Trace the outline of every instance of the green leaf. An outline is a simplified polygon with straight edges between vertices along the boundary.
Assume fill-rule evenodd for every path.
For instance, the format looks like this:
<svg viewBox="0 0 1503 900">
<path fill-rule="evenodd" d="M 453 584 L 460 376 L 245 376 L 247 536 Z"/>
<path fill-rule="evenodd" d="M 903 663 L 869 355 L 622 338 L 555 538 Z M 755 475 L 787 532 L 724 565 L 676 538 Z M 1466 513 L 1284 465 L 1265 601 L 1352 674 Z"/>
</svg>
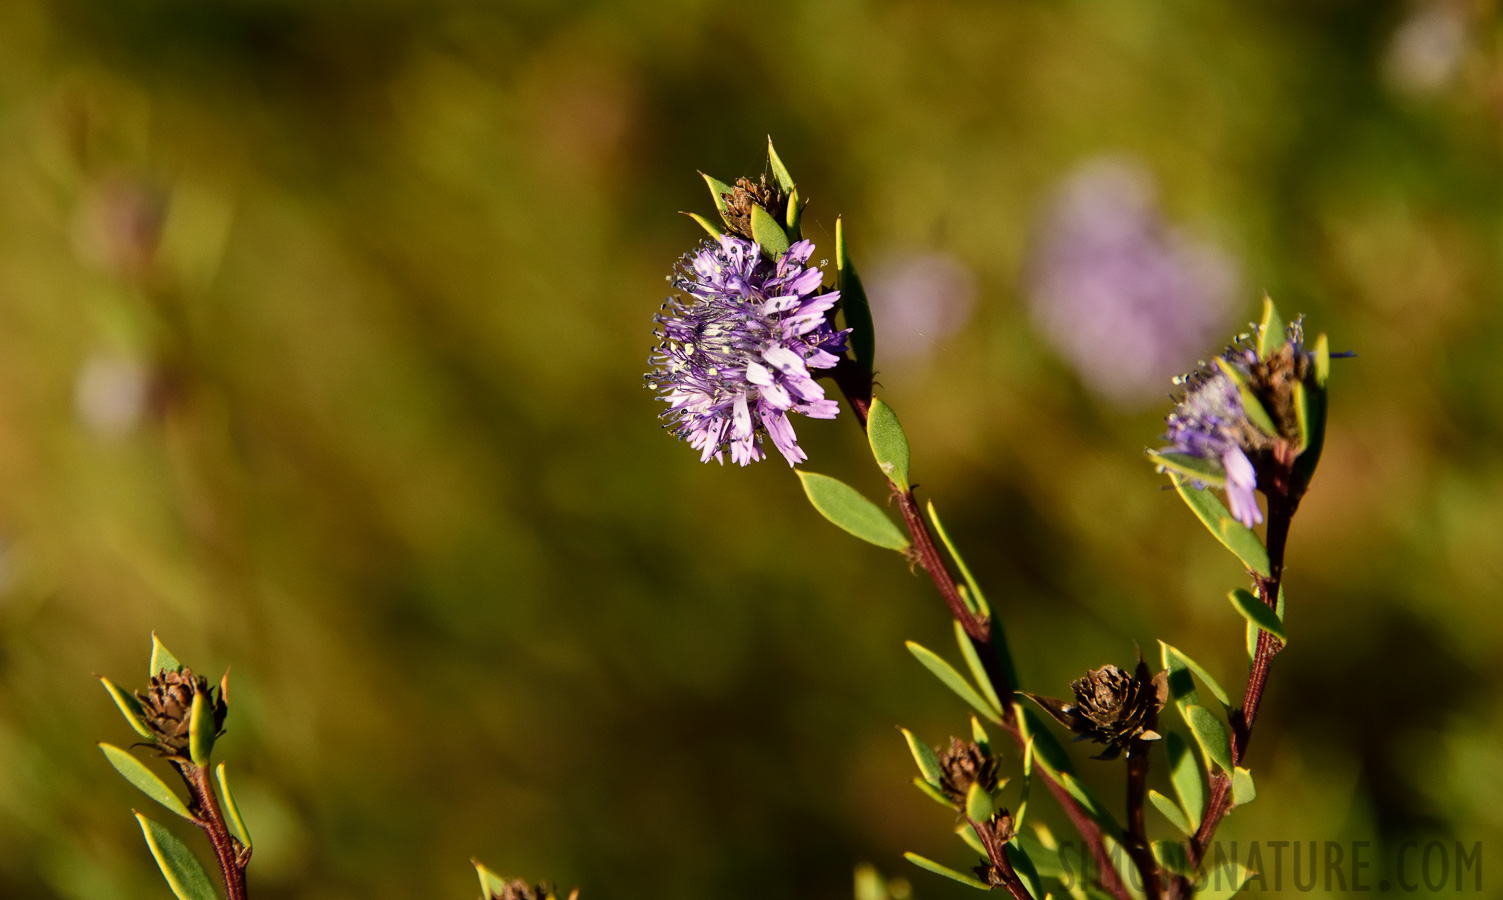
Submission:
<svg viewBox="0 0 1503 900">
<path fill-rule="evenodd" d="M 1033 742 L 1033 760 L 1044 766 L 1050 773 L 1066 773 L 1074 771 L 1068 755 L 1063 747 L 1048 729 L 1035 711 L 1015 701 L 1013 705 L 1016 720 L 1019 724 L 1022 735 L 1026 742 Z"/>
<path fill-rule="evenodd" d="M 1266 434 L 1276 438 L 1280 432 L 1262 402 L 1248 384 L 1246 379 L 1239 370 L 1223 357 L 1217 357 L 1215 362 L 1219 369 L 1237 387 L 1244 413 L 1249 420 Z"/>
<path fill-rule="evenodd" d="M 1231 591 L 1228 595 L 1232 605 L 1249 623 L 1269 632 L 1280 641 L 1287 641 L 1283 625 L 1275 611 L 1269 608 L 1263 601 L 1246 590 L 1238 588 Z"/>
<path fill-rule="evenodd" d="M 724 234 L 724 230 L 717 226 L 701 215 L 693 212 L 684 212 L 683 214 L 689 217 L 697 223 L 712 237 L 718 237 Z"/>
<path fill-rule="evenodd" d="M 178 900 L 218 900 L 218 896 L 203 865 L 187 846 L 168 829 L 136 812 L 147 844 L 169 886 Z"/>
<path fill-rule="evenodd" d="M 984 857 L 987 856 L 987 850 L 977 835 L 974 828 L 967 822 L 961 822 L 955 829 L 956 833 L 962 840 L 969 847 Z"/>
<path fill-rule="evenodd" d="M 938 516 L 937 511 L 932 501 L 928 501 L 926 507 L 930 521 L 936 533 L 959 570 L 977 609 L 984 614 L 990 614 L 990 609 L 984 595 L 964 560 L 956 548 Z"/>
<path fill-rule="evenodd" d="M 1234 804 L 1239 806 L 1253 801 L 1257 795 L 1253 778 L 1249 770 L 1241 767 L 1236 767 L 1232 776 L 1232 788 Z"/>
<path fill-rule="evenodd" d="M 249 832 L 227 780 L 226 768 L 224 763 L 220 763 L 215 770 L 216 778 L 222 801 L 227 817 L 227 823 L 234 837 L 247 847 L 253 846 Z"/>
<path fill-rule="evenodd" d="M 936 787 L 940 785 L 942 772 L 937 755 L 931 747 L 917 738 L 912 732 L 905 728 L 900 728 L 922 776 L 924 780 Z"/>
<path fill-rule="evenodd" d="M 795 187 L 795 183 L 786 167 L 775 150 L 771 137 L 769 135 L 767 144 L 768 160 L 774 177 L 784 193 L 791 193 Z"/>
<path fill-rule="evenodd" d="M 1207 764 L 1214 763 L 1229 775 L 1232 773 L 1233 767 L 1229 735 L 1223 723 L 1204 707 L 1191 705 L 1183 710 L 1185 719 L 1207 759 Z"/>
<path fill-rule="evenodd" d="M 1148 797 L 1153 806 L 1173 825 L 1187 835 L 1193 835 L 1195 831 L 1191 826 L 1184 813 L 1174 801 L 1155 790 L 1148 791 Z"/>
<path fill-rule="evenodd" d="M 1115 837 L 1123 833 L 1122 829 L 1105 805 L 1087 786 L 1070 773 L 1054 772 L 1054 777 L 1079 804 L 1084 812 L 1097 822 L 1107 835 Z"/>
<path fill-rule="evenodd" d="M 733 193 L 733 188 L 729 185 L 701 172 L 702 177 L 711 191 L 713 200 L 716 210 L 720 213 L 725 224 L 729 227 L 731 223 L 726 216 L 728 205 L 725 195 Z"/>
<path fill-rule="evenodd" d="M 1147 450 L 1147 456 L 1160 470 L 1183 477 L 1194 483 L 1200 483 L 1220 488 L 1225 488 L 1225 472 L 1223 467 L 1217 462 L 1188 454 Z"/>
<path fill-rule="evenodd" d="M 133 696 L 124 692 L 106 678 L 100 677 L 99 679 L 114 701 L 122 714 L 135 732 L 149 741 L 155 741 L 153 734 L 146 726 L 144 722 L 144 711 L 139 701 Z"/>
<path fill-rule="evenodd" d="M 1269 575 L 1269 561 L 1266 549 L 1255 533 L 1235 519 L 1221 502 L 1206 490 L 1196 488 L 1180 475 L 1171 473 L 1171 479 L 1179 495 L 1214 536 L 1238 557 L 1249 571 L 1265 576 Z"/>
<path fill-rule="evenodd" d="M 1206 874 L 1194 896 L 1199 900 L 1227 900 L 1238 893 L 1253 873 L 1243 865 L 1230 858 L 1223 858 L 1218 861 L 1217 865 Z"/>
<path fill-rule="evenodd" d="M 150 663 L 150 677 L 154 677 L 164 670 L 176 671 L 181 669 L 182 665 L 174 655 L 164 646 L 153 631 L 152 636 L 153 648 Z"/>
<path fill-rule="evenodd" d="M 1040 878 L 1060 880 L 1078 877 L 1079 845 L 1071 847 L 1075 854 L 1070 862 L 1062 864 L 1057 840 L 1052 847 L 1040 837 L 1020 830 L 1013 841 L 1026 852 Z M 1035 826 L 1052 841 L 1052 837 L 1044 826 Z M 1041 900 L 1041 895 L 1034 895 Z"/>
<path fill-rule="evenodd" d="M 1294 389 L 1295 408 L 1298 415 L 1301 438 L 1300 452 L 1295 462 L 1295 474 L 1301 485 L 1308 485 L 1319 462 L 1324 446 L 1327 412 L 1327 395 L 1325 387 L 1310 387 L 1302 382 L 1296 382 Z"/>
<path fill-rule="evenodd" d="M 947 662 L 932 651 L 912 641 L 906 641 L 906 645 L 912 654 L 943 683 L 990 721 L 999 725 L 1002 721 L 999 710 L 991 707 L 983 697 Z"/>
<path fill-rule="evenodd" d="M 914 785 L 933 800 L 949 809 L 953 812 L 957 806 L 936 787 L 921 777 L 915 777 L 913 780 Z"/>
<path fill-rule="evenodd" d="M 840 305 L 845 317 L 845 325 L 852 330 L 849 342 L 855 360 L 868 375 L 874 371 L 875 331 L 868 301 L 860 280 L 850 260 L 841 219 L 837 217 L 836 231 L 837 286 L 841 293 Z"/>
<path fill-rule="evenodd" d="M 142 762 L 127 751 L 107 743 L 100 743 L 99 746 L 114 769 L 128 781 L 152 799 L 181 817 L 193 821 L 194 817 L 185 804 L 162 779 L 145 766 Z"/>
<path fill-rule="evenodd" d="M 912 864 L 936 874 L 946 877 L 965 885 L 984 891 L 991 890 L 988 886 L 979 880 L 973 877 L 949 868 L 912 852 L 908 852 L 903 855 Z"/>
<path fill-rule="evenodd" d="M 1038 870 L 1034 862 L 1018 841 L 1014 839 L 1004 846 L 1004 852 L 1015 873 L 1033 897 L 1039 900 L 1045 897 Z"/>
<path fill-rule="evenodd" d="M 901 552 L 909 548 L 909 541 L 880 508 L 849 486 L 835 478 L 802 470 L 796 470 L 809 501 L 826 519 L 851 534 L 877 546 Z"/>
<path fill-rule="evenodd" d="M 206 692 L 196 690 L 190 711 L 189 728 L 189 751 L 192 762 L 199 767 L 207 767 L 215 740 L 215 727 L 213 713 L 208 704 Z"/>
<path fill-rule="evenodd" d="M 990 706 L 999 714 L 1003 707 L 994 687 L 970 638 L 958 621 L 952 621 L 957 643 L 973 678 Z"/>
<path fill-rule="evenodd" d="M 1265 295 L 1264 310 L 1259 330 L 1258 354 L 1260 358 L 1265 360 L 1278 351 L 1286 341 L 1286 328 L 1271 298 Z"/>
<path fill-rule="evenodd" d="M 472 865 L 476 868 L 482 889 L 482 896 L 486 899 L 503 896 L 506 880 L 476 860 L 472 858 Z"/>
<path fill-rule="evenodd" d="M 1151 847 L 1152 855 L 1162 868 L 1180 875 L 1193 876 L 1193 868 L 1190 864 L 1187 853 L 1183 844 L 1177 841 L 1160 840 L 1152 842 Z"/>
<path fill-rule="evenodd" d="M 985 752 L 990 753 L 990 743 L 988 735 L 975 715 L 971 715 L 970 719 L 972 727 L 973 741 Z"/>
<path fill-rule="evenodd" d="M 995 810 L 991 795 L 979 782 L 973 782 L 968 790 L 965 802 L 965 815 L 974 822 L 985 822 L 990 820 Z"/>
<path fill-rule="evenodd" d="M 889 405 L 879 398 L 874 398 L 868 414 L 867 433 L 874 457 L 887 478 L 902 491 L 909 490 L 910 449 L 905 433 L 895 413 Z"/>
<path fill-rule="evenodd" d="M 1330 358 L 1329 343 L 1327 335 L 1323 333 L 1317 337 L 1314 346 L 1315 374 L 1317 386 L 1324 389 L 1328 380 L 1330 365 Z"/>
<path fill-rule="evenodd" d="M 750 218 L 752 235 L 764 255 L 775 260 L 787 250 L 790 244 L 787 234 L 780 223 L 767 211 L 759 205 L 752 204 Z"/>
<path fill-rule="evenodd" d="M 1171 660 L 1193 672 L 1224 707 L 1231 707 L 1231 702 L 1229 697 L 1216 680 L 1202 667 L 1182 651 L 1177 648 L 1160 641 L 1165 669 L 1171 669 Z"/>
<path fill-rule="evenodd" d="M 1199 697 L 1191 671 L 1181 656 L 1170 652 L 1171 647 L 1161 640 L 1161 659 L 1166 675 L 1167 684 L 1170 696 L 1181 710 L 1187 705 L 1200 705 Z"/>
<path fill-rule="evenodd" d="M 787 198 L 786 217 L 787 231 L 791 240 L 796 241 L 801 240 L 801 215 L 803 207 L 799 193 L 796 188 L 789 191 Z"/>
<path fill-rule="evenodd" d="M 1169 732 L 1166 737 L 1166 751 L 1169 763 L 1171 780 L 1178 798 L 1180 808 L 1187 818 L 1192 830 L 1198 829 L 1201 823 L 1205 801 L 1204 786 L 1198 764 L 1183 738 L 1176 732 Z"/>
</svg>

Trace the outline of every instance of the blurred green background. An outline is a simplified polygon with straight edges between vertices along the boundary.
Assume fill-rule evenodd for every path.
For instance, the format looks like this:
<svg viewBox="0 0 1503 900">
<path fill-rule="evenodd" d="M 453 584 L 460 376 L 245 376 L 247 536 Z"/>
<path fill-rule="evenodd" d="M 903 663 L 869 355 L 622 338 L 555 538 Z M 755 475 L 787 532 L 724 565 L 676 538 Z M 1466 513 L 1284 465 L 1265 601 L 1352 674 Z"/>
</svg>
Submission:
<svg viewBox="0 0 1503 900">
<path fill-rule="evenodd" d="M 969 322 L 922 353 L 883 357 L 904 335 L 878 336 L 880 382 L 915 442 L 915 471 L 1006 618 L 1026 686 L 1056 695 L 1084 670 L 1170 640 L 1240 691 L 1245 665 L 1241 624 L 1224 599 L 1241 574 L 1143 461 L 1168 403 L 1101 400 L 1034 329 L 1024 278 L 1032 233 L 1061 178 L 1100 154 L 1125 155 L 1154 176 L 1166 219 L 1235 256 L 1242 279 L 1223 333 L 1254 317 L 1263 288 L 1361 357 L 1337 366 L 1326 460 L 1293 530 L 1288 579 L 1290 647 L 1278 660 L 1251 757 L 1261 796 L 1223 826 L 1228 839 L 1374 840 L 1381 860 L 1409 837 L 1483 841 L 1486 884 L 1495 880 L 1503 831 L 1503 283 L 1503 82 L 1495 4 L 1308 0 L 1256 3 L 896 0 L 745 4 L 428 0 L 5 0 L 0 23 L 0 896 L 155 899 L 166 895 L 127 809 L 144 804 L 92 745 L 131 737 L 91 673 L 143 682 L 151 629 L 201 671 L 234 666 L 228 760 L 258 843 L 251 878 L 257 898 L 459 898 L 475 894 L 470 855 L 510 874 L 582 885 L 585 898 L 846 898 L 854 862 L 913 877 L 920 898 L 962 897 L 965 889 L 907 869 L 901 850 L 968 865 L 944 812 L 916 792 L 898 722 L 936 743 L 965 729 L 965 710 L 903 651 L 905 637 L 949 650 L 948 623 L 930 587 L 889 553 L 857 543 L 816 517 L 781 460 L 742 469 L 707 467 L 660 430 L 641 378 L 664 277 L 699 231 L 676 211 L 709 209 L 697 168 L 725 178 L 761 172 L 769 132 L 812 203 L 805 220 L 824 257 L 839 214 L 863 268 L 903 254 L 939 254 L 973 279 Z M 814 468 L 880 491 L 860 435 L 848 417 L 797 426 Z M 1090 780 L 1116 804 L 1120 770 L 1081 760 Z"/>
</svg>

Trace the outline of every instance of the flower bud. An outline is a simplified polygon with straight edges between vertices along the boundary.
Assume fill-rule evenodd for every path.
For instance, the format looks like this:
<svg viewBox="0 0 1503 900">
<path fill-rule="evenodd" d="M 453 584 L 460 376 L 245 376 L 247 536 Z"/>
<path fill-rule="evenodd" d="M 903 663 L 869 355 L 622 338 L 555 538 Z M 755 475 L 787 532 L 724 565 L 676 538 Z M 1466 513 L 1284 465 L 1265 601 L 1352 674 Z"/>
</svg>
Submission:
<svg viewBox="0 0 1503 900">
<path fill-rule="evenodd" d="M 970 787 L 974 784 L 978 784 L 989 793 L 997 789 L 998 764 L 996 759 L 985 752 L 974 742 L 965 742 L 953 737 L 950 746 L 939 754 L 941 773 L 940 789 L 948 798 L 957 803 L 964 803 Z"/>
<path fill-rule="evenodd" d="M 191 714 L 195 694 L 204 694 L 208 710 L 212 711 L 214 736 L 221 734 L 227 708 L 222 688 L 217 691 L 209 686 L 206 677 L 195 677 L 191 669 L 185 666 L 175 669 L 163 669 L 150 679 L 149 687 L 145 695 L 137 691 L 136 696 L 142 707 L 144 722 L 165 756 L 187 761 L 189 753 Z"/>
</svg>

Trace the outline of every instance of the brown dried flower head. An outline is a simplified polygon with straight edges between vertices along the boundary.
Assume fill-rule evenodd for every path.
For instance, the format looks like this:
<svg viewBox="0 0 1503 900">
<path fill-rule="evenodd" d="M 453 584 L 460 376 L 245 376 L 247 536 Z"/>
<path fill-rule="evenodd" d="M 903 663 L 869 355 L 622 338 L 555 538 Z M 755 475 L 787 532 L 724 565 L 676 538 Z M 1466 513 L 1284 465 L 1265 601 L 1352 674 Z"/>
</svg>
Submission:
<svg viewBox="0 0 1503 900">
<path fill-rule="evenodd" d="M 990 755 L 974 742 L 963 741 L 952 737 L 949 747 L 939 753 L 941 776 L 940 790 L 955 803 L 963 803 L 972 784 L 979 783 L 983 789 L 990 793 L 997 789 L 998 764 L 996 759 Z"/>
<path fill-rule="evenodd" d="M 556 900 L 556 894 L 554 890 L 541 884 L 530 884 L 526 881 L 521 879 L 510 879 L 505 881 L 499 891 L 492 891 L 490 895 L 486 900 Z M 577 888 L 570 893 L 568 900 L 577 900 L 579 892 Z"/>
<path fill-rule="evenodd" d="M 213 714 L 214 735 L 221 735 L 227 710 L 222 687 L 217 691 L 209 686 L 205 677 L 195 677 L 191 669 L 185 666 L 175 670 L 164 669 L 150 679 L 149 687 L 145 695 L 137 691 L 136 696 L 143 708 L 145 723 L 165 755 L 184 759 L 188 757 L 191 712 L 195 693 L 204 693 L 207 707 Z"/>
<path fill-rule="evenodd" d="M 1078 735 L 1077 741 L 1087 739 L 1106 746 L 1096 759 L 1114 759 L 1133 742 L 1157 740 L 1157 716 L 1167 700 L 1168 693 L 1166 676 L 1163 672 L 1150 676 L 1147 664 L 1140 658 L 1133 676 L 1111 664 L 1090 671 L 1070 685 L 1076 698 L 1074 703 L 1028 694 L 1030 698 L 1063 725 Z"/>
<path fill-rule="evenodd" d="M 770 184 L 764 174 L 758 183 L 744 177 L 737 180 L 731 192 L 721 196 L 728 203 L 723 216 L 732 231 L 748 240 L 755 240 L 751 228 L 752 206 L 761 206 L 779 223 L 786 221 L 787 197 L 777 184 Z"/>
</svg>

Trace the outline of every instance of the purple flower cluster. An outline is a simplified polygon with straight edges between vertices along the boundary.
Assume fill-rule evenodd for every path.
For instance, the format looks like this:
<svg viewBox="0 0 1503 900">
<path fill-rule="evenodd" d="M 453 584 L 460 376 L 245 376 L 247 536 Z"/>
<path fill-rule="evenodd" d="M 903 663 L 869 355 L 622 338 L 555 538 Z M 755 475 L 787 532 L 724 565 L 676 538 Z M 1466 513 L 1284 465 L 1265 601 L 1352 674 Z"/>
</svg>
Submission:
<svg viewBox="0 0 1503 900">
<path fill-rule="evenodd" d="M 1156 396 L 1164 379 L 1184 370 L 1228 321 L 1237 280 L 1235 261 L 1218 248 L 1194 240 L 1167 223 L 1159 207 L 1150 175 L 1134 162 L 1112 158 L 1090 161 L 1065 178 L 1036 237 L 1026 274 L 1027 290 L 1036 324 L 1092 391 L 1118 404 L 1131 406 Z"/>
<path fill-rule="evenodd" d="M 1220 367 L 1209 366 L 1174 380 L 1186 390 L 1183 397 L 1168 417 L 1165 437 L 1170 443 L 1168 450 L 1218 463 L 1225 472 L 1225 490 L 1231 514 L 1249 528 L 1263 520 L 1255 495 L 1257 482 L 1255 469 L 1247 454 L 1248 437 L 1256 428 L 1248 421 L 1237 385 Z M 1235 344 L 1222 357 L 1233 365 L 1249 365 L 1257 361 L 1256 352 Z"/>
<path fill-rule="evenodd" d="M 725 234 L 683 257 L 670 281 L 681 296 L 668 299 L 656 319 L 659 344 L 650 357 L 652 369 L 645 379 L 669 406 L 661 415 L 673 433 L 700 451 L 702 463 L 727 453 L 741 466 L 764 457 L 760 444 L 765 434 L 792 466 L 806 459 L 788 418 L 789 411 L 827 420 L 838 415 L 838 402 L 827 398 L 810 370 L 835 367 L 844 351 L 847 332 L 833 329 L 827 315 L 839 298 L 838 291 L 819 292 L 823 273 L 816 267 L 805 267 L 814 248 L 809 240 L 795 243 L 774 262 L 764 257 L 757 244 Z"/>
</svg>

